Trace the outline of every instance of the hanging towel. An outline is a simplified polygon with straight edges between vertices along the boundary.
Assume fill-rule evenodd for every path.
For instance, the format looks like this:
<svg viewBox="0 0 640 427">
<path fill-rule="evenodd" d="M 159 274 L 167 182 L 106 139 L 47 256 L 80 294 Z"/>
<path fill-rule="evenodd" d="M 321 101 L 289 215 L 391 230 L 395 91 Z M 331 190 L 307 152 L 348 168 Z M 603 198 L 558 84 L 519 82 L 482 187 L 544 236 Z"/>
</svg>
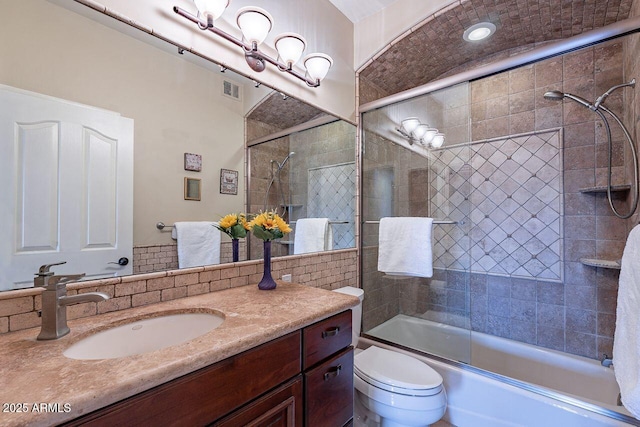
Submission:
<svg viewBox="0 0 640 427">
<path fill-rule="evenodd" d="M 389 217 L 380 219 L 379 235 L 378 270 L 389 275 L 421 277 L 432 277 L 433 273 L 432 258 L 432 248 L 431 239 L 433 219 L 421 217 Z"/>
<path fill-rule="evenodd" d="M 622 403 L 636 418 L 640 418 L 640 318 L 639 314 L 640 310 L 640 225 L 636 225 L 632 230 L 628 237 L 621 262 L 617 303 L 617 313 L 613 350 L 614 371 L 616 379 L 620 387 Z"/>
<path fill-rule="evenodd" d="M 324 251 L 333 249 L 333 232 L 328 218 L 304 218 L 297 220 L 295 225 L 294 248 L 294 254 L 299 254 Z"/>
<path fill-rule="evenodd" d="M 214 226 L 214 222 L 201 221 L 197 222 L 176 222 L 173 227 L 176 232 L 179 268 L 184 268 L 214 264 L 220 264 L 220 250 L 221 232 Z"/>
</svg>

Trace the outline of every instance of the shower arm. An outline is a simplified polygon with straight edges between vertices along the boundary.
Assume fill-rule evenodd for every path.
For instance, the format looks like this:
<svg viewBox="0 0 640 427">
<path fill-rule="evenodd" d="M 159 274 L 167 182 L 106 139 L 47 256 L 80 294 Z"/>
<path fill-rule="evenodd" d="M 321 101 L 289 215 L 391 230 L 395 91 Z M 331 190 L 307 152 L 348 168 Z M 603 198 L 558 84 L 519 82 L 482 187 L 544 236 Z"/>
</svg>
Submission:
<svg viewBox="0 0 640 427">
<path fill-rule="evenodd" d="M 598 105 L 594 111 L 601 117 L 605 126 L 609 143 L 608 146 L 608 171 L 607 196 L 610 207 L 615 215 L 621 219 L 626 219 L 632 216 L 636 212 L 640 190 L 638 179 L 638 156 L 632 139 L 626 127 L 620 119 L 613 112 L 603 105 Z M 604 115 L 600 110 L 604 111 L 618 123 L 622 130 L 629 144 L 632 153 L 634 182 L 632 186 L 634 190 L 632 194 L 632 201 L 630 211 L 625 214 L 620 214 L 613 204 L 611 191 L 612 189 L 612 149 L 611 132 L 609 124 Z M 608 94 L 617 88 L 625 86 L 630 84 L 620 85 L 609 90 Z M 635 78 L 631 83 L 635 84 Z"/>
</svg>

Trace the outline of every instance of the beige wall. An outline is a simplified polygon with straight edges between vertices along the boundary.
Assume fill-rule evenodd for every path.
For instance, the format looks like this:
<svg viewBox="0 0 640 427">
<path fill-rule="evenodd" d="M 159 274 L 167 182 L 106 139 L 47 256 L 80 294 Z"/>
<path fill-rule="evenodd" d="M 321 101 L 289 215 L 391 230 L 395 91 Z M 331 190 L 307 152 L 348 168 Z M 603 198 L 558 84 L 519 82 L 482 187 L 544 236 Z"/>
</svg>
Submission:
<svg viewBox="0 0 640 427">
<path fill-rule="evenodd" d="M 403 36 L 413 27 L 446 6 L 451 4 L 458 6 L 461 0 L 434 0 L 430 1 L 418 0 L 398 0 L 390 6 L 361 20 L 354 25 L 354 36 L 355 50 L 354 55 L 355 68 L 358 69 L 362 66 L 378 52 L 398 37 Z"/>
<path fill-rule="evenodd" d="M 215 25 L 240 39 L 241 34 L 235 24 L 235 11 L 244 6 L 251 5 L 265 8 L 274 17 L 274 27 L 261 49 L 275 58 L 276 54 L 272 47 L 274 38 L 282 32 L 295 32 L 304 36 L 308 42 L 305 53 L 322 52 L 330 55 L 334 61 L 333 67 L 319 89 L 314 89 L 269 65 L 262 73 L 253 72 L 246 64 L 241 49 L 210 33 L 197 30 L 194 25 L 173 13 L 172 8 L 176 6 L 195 13 L 196 9 L 191 0 L 102 0 L 98 3 L 145 26 L 182 45 L 189 46 L 225 65 L 267 85 L 345 119 L 353 121 L 355 117 L 355 79 L 353 61 L 353 24 L 327 0 L 234 0 Z M 72 7 L 76 4 L 70 0 L 51 0 L 63 5 Z M 88 7 L 80 12 L 96 16 Z"/>
<path fill-rule="evenodd" d="M 221 96 L 221 75 L 210 71 L 43 0 L 25 0 L 5 4 L 0 19 L 0 83 L 118 112 L 134 120 L 134 245 L 171 243 L 170 233 L 160 233 L 154 226 L 159 220 L 169 224 L 181 220 L 210 220 L 229 212 L 242 210 L 244 205 L 244 124 L 242 103 Z M 221 168 L 239 170 L 239 190 L 237 196 L 219 194 L 219 176 Z M 202 179 L 202 201 L 184 201 L 182 180 L 186 176 Z M 202 154 L 203 172 L 186 172 L 183 167 L 183 152 Z"/>
</svg>

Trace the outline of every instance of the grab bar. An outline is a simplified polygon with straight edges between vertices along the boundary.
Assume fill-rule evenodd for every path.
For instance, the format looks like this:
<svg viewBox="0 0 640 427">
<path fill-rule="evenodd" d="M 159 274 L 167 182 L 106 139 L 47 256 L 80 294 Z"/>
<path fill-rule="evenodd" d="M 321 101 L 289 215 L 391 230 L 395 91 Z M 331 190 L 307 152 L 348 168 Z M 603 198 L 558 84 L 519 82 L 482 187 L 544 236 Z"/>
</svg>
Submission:
<svg viewBox="0 0 640 427">
<path fill-rule="evenodd" d="M 329 224 L 349 224 L 350 222 L 351 221 L 341 220 L 331 220 L 330 219 Z M 294 224 L 298 221 L 294 220 L 289 222 L 290 224 Z"/>
<path fill-rule="evenodd" d="M 433 224 L 440 224 L 455 225 L 459 223 L 464 225 L 464 221 L 444 220 L 435 220 L 434 219 Z M 381 222 L 378 220 L 376 221 L 364 221 L 363 224 L 378 224 Z"/>
</svg>

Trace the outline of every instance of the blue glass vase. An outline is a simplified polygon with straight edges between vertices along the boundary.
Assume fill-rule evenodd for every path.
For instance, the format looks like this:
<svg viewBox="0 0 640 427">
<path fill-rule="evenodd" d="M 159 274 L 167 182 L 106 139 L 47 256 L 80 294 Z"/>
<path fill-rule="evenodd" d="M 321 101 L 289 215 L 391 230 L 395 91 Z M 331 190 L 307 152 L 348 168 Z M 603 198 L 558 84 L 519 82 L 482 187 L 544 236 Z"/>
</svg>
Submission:
<svg viewBox="0 0 640 427">
<path fill-rule="evenodd" d="M 239 260 L 239 239 L 232 239 L 232 261 L 234 262 L 238 262 Z"/>
<path fill-rule="evenodd" d="M 258 285 L 259 290 L 271 290 L 276 288 L 276 283 L 272 277 L 271 272 L 271 241 L 267 239 L 264 243 L 264 265 L 263 276 L 261 280 Z"/>
</svg>

